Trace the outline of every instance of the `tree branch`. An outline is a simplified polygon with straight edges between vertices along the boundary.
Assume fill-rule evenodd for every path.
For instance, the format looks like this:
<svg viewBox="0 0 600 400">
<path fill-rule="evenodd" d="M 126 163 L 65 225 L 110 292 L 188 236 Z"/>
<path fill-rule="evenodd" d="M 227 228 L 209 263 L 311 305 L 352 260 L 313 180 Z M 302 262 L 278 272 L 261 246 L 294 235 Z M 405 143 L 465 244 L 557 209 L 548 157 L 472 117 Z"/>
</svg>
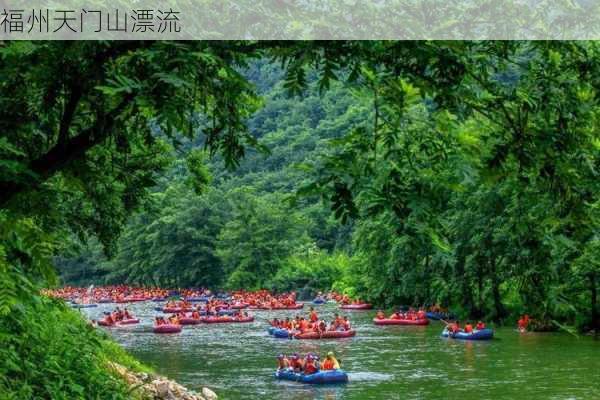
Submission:
<svg viewBox="0 0 600 400">
<path fill-rule="evenodd" d="M 9 202 L 19 194 L 38 187 L 57 172 L 65 168 L 74 161 L 82 158 L 88 150 L 101 143 L 108 137 L 115 124 L 117 118 L 134 98 L 134 94 L 130 93 L 111 111 L 99 118 L 93 126 L 85 130 L 78 135 L 68 139 L 63 143 L 58 143 L 45 154 L 30 162 L 26 173 L 22 173 L 20 177 L 10 182 L 0 182 L 0 207 L 5 208 Z M 34 180 L 30 180 L 31 173 L 38 177 Z"/>
</svg>

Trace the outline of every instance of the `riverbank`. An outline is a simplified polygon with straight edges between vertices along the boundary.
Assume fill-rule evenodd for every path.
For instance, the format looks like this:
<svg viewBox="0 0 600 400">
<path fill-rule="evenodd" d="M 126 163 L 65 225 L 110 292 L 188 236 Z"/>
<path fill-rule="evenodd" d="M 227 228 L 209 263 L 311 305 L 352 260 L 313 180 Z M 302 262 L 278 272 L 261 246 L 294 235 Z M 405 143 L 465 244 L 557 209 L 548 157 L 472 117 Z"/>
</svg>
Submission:
<svg viewBox="0 0 600 400">
<path fill-rule="evenodd" d="M 105 331 L 93 327 L 81 312 L 75 311 L 61 301 L 42 297 L 31 297 L 22 301 L 12 312 L 0 316 L 0 335 L 3 339 L 0 349 L 0 399 L 85 399 L 92 398 L 122 400 L 163 400 L 213 400 L 218 397 L 208 389 L 195 393 L 176 382 L 159 375 L 147 364 L 132 356 Z"/>
<path fill-rule="evenodd" d="M 129 386 L 132 392 L 137 394 L 141 399 L 162 400 L 217 400 L 218 396 L 213 391 L 208 388 L 204 387 L 201 394 L 195 392 L 174 381 L 162 376 L 156 374 L 143 372 L 134 372 L 119 364 L 114 362 L 109 362 L 109 367 L 113 372 L 124 380 Z"/>
</svg>

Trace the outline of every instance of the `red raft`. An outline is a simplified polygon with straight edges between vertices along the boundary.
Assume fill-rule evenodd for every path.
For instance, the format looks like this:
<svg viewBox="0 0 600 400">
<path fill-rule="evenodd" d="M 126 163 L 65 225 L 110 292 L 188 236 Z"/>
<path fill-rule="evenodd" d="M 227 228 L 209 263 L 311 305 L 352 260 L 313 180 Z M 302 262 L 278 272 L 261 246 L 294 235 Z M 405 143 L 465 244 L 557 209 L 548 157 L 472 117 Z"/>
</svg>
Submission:
<svg viewBox="0 0 600 400">
<path fill-rule="evenodd" d="M 201 323 L 202 322 L 201 318 L 198 318 L 186 317 L 184 318 L 179 318 L 179 323 L 182 325 L 196 325 Z"/>
<path fill-rule="evenodd" d="M 352 304 L 342 305 L 341 304 L 340 309 L 349 310 L 369 310 L 373 308 L 371 304 L 367 303 L 362 303 L 360 304 Z"/>
<path fill-rule="evenodd" d="M 176 314 L 182 312 L 189 312 L 193 310 L 190 308 L 170 307 L 163 307 L 162 310 L 163 313 L 167 313 Z"/>
<path fill-rule="evenodd" d="M 212 317 L 203 317 L 200 322 L 207 323 L 245 323 L 254 321 L 254 317 L 253 316 L 236 318 L 228 316 Z"/>
<path fill-rule="evenodd" d="M 181 325 L 171 324 L 164 324 L 162 325 L 155 325 L 153 329 L 154 333 L 177 333 L 181 332 L 182 328 Z"/>
<path fill-rule="evenodd" d="M 299 339 L 329 339 L 346 338 L 353 337 L 357 334 L 355 330 L 350 330 L 346 331 L 327 331 L 320 333 L 314 331 L 302 333 L 298 333 L 294 335 L 294 338 Z"/>
<path fill-rule="evenodd" d="M 137 318 L 127 318 L 129 319 L 124 319 L 120 321 L 117 321 L 116 324 L 117 326 L 122 325 L 127 325 L 136 324 L 140 322 L 141 321 Z"/>
<path fill-rule="evenodd" d="M 141 302 L 146 301 L 146 298 L 144 297 L 132 296 L 131 297 L 127 297 L 118 299 L 114 302 L 116 303 L 124 303 Z"/>
<path fill-rule="evenodd" d="M 250 306 L 249 309 L 254 310 L 292 310 L 301 309 L 305 306 L 304 305 L 303 303 L 299 303 L 292 306 L 286 306 L 266 307 Z"/>
<path fill-rule="evenodd" d="M 106 326 L 104 327 L 114 326 L 115 323 L 113 322 L 109 322 L 105 319 L 107 318 L 105 318 L 98 320 L 97 323 L 100 326 Z"/>
<path fill-rule="evenodd" d="M 429 320 L 427 318 L 419 319 L 405 319 L 375 318 L 373 321 L 375 325 L 394 325 L 417 326 L 424 326 L 429 324 Z"/>
</svg>

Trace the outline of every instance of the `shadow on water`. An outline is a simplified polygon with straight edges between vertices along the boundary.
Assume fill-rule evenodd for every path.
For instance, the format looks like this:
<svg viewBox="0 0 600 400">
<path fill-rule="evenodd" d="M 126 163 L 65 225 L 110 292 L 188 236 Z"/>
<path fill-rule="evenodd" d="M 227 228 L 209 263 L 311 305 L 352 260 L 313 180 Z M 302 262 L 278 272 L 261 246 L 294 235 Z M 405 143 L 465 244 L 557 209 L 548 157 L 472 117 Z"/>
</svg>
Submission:
<svg viewBox="0 0 600 400">
<path fill-rule="evenodd" d="M 272 338 L 267 333 L 268 320 L 274 317 L 293 316 L 298 312 L 255 312 L 256 320 L 249 324 L 187 326 L 179 335 L 157 335 L 152 332 L 152 320 L 155 314 L 154 303 L 137 303 L 129 307 L 142 321 L 140 325 L 108 329 L 117 341 L 142 361 L 151 365 L 159 372 L 195 389 L 209 385 L 225 399 L 358 399 L 517 399 L 600 399 L 600 342 L 588 337 L 575 338 L 565 334 L 518 334 L 513 329 L 503 328 L 496 330 L 496 339 L 489 342 L 474 342 L 444 339 L 439 336 L 443 328 L 442 323 L 433 323 L 426 327 L 377 327 L 372 324 L 373 312 L 348 312 L 358 333 L 353 339 L 306 341 Z M 335 351 L 349 377 L 348 385 L 314 386 L 274 379 L 275 356 L 279 353 L 317 353 L 322 355 L 330 350 Z M 94 309 L 81 310 L 89 316 L 96 319 L 115 305 L 106 304 Z M 329 319 L 338 311 L 334 304 L 319 307 L 318 312 Z"/>
</svg>

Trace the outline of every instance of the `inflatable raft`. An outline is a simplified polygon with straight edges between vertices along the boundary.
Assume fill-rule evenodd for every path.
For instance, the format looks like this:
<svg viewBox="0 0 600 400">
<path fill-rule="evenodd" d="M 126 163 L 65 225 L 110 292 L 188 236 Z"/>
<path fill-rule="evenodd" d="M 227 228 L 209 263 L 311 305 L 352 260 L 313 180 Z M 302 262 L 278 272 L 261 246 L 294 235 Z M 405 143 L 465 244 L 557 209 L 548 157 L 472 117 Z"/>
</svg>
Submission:
<svg viewBox="0 0 600 400">
<path fill-rule="evenodd" d="M 177 333 L 181 332 L 182 328 L 181 325 L 169 324 L 164 324 L 162 325 L 155 325 L 153 329 L 154 333 Z"/>
<path fill-rule="evenodd" d="M 190 308 L 170 307 L 165 307 L 161 308 L 155 308 L 155 310 L 159 310 L 163 312 L 164 313 L 170 313 L 174 314 L 175 313 L 186 312 L 190 312 L 193 310 Z"/>
<path fill-rule="evenodd" d="M 140 322 L 141 321 L 137 318 L 131 318 L 127 319 L 124 319 L 120 321 L 117 321 L 116 324 L 117 326 L 122 325 L 127 325 L 136 324 Z"/>
<path fill-rule="evenodd" d="M 252 306 L 248 307 L 248 309 L 261 311 L 264 310 L 294 310 L 301 309 L 305 306 L 304 305 L 303 303 L 299 303 L 292 306 L 286 306 L 266 307 Z"/>
<path fill-rule="evenodd" d="M 446 329 L 442 332 L 441 336 L 455 339 L 464 340 L 491 340 L 493 337 L 493 330 L 485 328 L 487 329 L 476 330 L 471 333 L 459 332 L 452 334 Z"/>
<path fill-rule="evenodd" d="M 319 305 L 326 303 L 326 300 L 322 298 L 315 298 L 314 300 L 313 298 L 312 304 Z"/>
<path fill-rule="evenodd" d="M 208 302 L 211 298 L 207 296 L 191 296 L 189 297 L 185 297 L 184 300 L 190 302 Z"/>
<path fill-rule="evenodd" d="M 228 316 L 224 316 L 220 317 L 204 317 L 200 319 L 204 323 L 245 323 L 254 321 L 254 317 L 253 316 L 236 318 Z"/>
<path fill-rule="evenodd" d="M 356 330 L 350 330 L 348 331 L 328 331 L 320 333 L 316 332 L 312 332 L 298 333 L 294 335 L 294 338 L 299 339 L 333 339 L 354 337 L 356 334 Z"/>
<path fill-rule="evenodd" d="M 409 320 L 411 319 L 395 319 L 385 318 L 381 319 L 376 317 L 373 321 L 375 325 L 393 325 L 416 326 L 424 326 L 429 324 L 429 320 L 427 318 L 421 319 Z"/>
<path fill-rule="evenodd" d="M 280 370 L 275 373 L 275 377 L 278 379 L 287 380 L 310 384 L 322 384 L 345 383 L 348 381 L 348 375 L 342 370 L 335 370 L 319 372 L 307 375 L 301 373 L 297 373 L 291 370 Z"/>
<path fill-rule="evenodd" d="M 203 321 L 199 318 L 186 317 L 184 318 L 179 318 L 179 323 L 182 325 L 196 325 L 201 323 Z"/>
<path fill-rule="evenodd" d="M 340 309 L 349 310 L 369 310 L 373 308 L 371 304 L 367 303 L 364 303 L 360 304 L 354 304 L 342 305 L 341 304 Z"/>
<path fill-rule="evenodd" d="M 97 325 L 107 327 L 114 326 L 115 323 L 113 322 L 108 322 L 105 317 L 104 319 L 97 320 Z"/>
<path fill-rule="evenodd" d="M 273 336 L 277 338 L 279 338 L 288 339 L 293 337 L 290 332 L 286 329 L 276 328 L 272 327 L 269 329 L 269 333 Z"/>
</svg>

